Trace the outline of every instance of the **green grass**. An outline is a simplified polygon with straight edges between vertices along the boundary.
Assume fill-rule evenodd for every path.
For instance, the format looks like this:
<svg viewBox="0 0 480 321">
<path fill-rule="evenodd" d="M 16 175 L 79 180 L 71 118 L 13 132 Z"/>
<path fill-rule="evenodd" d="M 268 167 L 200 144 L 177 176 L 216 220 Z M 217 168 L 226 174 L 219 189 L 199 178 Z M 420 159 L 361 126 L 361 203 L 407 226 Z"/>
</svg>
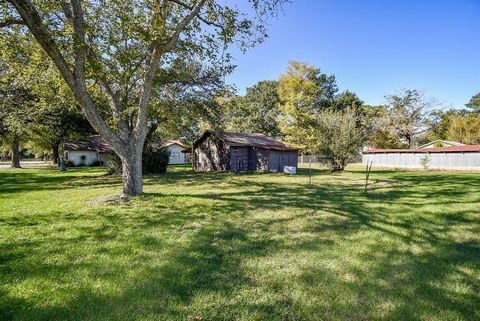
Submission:
<svg viewBox="0 0 480 321">
<path fill-rule="evenodd" d="M 480 173 L 462 173 L 373 171 L 371 177 L 374 183 L 367 195 L 362 194 L 364 173 L 354 168 L 339 175 L 316 169 L 310 187 L 305 169 L 295 176 L 279 174 L 192 173 L 177 167 L 173 173 L 145 178 L 145 195 L 121 204 L 104 204 L 92 201 L 102 196 L 118 194 L 120 190 L 118 178 L 102 176 L 102 169 L 70 169 L 65 173 L 46 169 L 0 170 L 0 320 L 480 320 Z"/>
</svg>

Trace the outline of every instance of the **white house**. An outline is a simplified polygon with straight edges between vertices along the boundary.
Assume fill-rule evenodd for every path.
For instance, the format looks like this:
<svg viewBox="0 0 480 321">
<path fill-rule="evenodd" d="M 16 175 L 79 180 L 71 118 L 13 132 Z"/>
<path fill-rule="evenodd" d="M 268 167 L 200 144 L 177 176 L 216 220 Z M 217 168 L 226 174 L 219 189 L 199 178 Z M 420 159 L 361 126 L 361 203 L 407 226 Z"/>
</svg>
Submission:
<svg viewBox="0 0 480 321">
<path fill-rule="evenodd" d="M 100 137 L 93 137 L 76 140 L 65 140 L 64 149 L 68 159 L 72 161 L 75 166 L 84 165 L 89 166 L 97 162 L 101 162 L 105 163 L 106 159 L 105 154 L 113 152 L 112 148 Z M 162 149 L 166 148 L 169 153 L 169 164 L 184 164 L 186 161 L 186 154 L 181 152 L 187 147 L 179 141 L 175 140 L 167 140 L 159 143 L 152 143 Z"/>
<path fill-rule="evenodd" d="M 75 140 L 66 140 L 64 144 L 64 148 L 66 155 L 67 159 L 71 161 L 76 166 L 82 165 L 89 166 L 97 162 L 105 163 L 106 160 L 105 155 L 113 152 L 110 146 L 100 137 L 90 137 L 92 138 L 87 138 Z"/>
<path fill-rule="evenodd" d="M 181 152 L 185 149 L 186 149 L 186 146 L 179 141 L 177 140 L 167 140 L 162 142 L 161 141 L 160 148 L 166 148 L 170 154 L 169 159 L 169 164 L 184 164 L 186 161 L 186 154 Z"/>
<path fill-rule="evenodd" d="M 370 164 L 371 161 L 373 167 L 409 168 L 422 168 L 427 167 L 433 169 L 475 170 L 480 170 L 480 145 L 466 145 L 462 146 L 455 146 L 428 148 L 406 149 L 371 149 L 363 152 L 362 159 L 362 164 Z"/>
</svg>

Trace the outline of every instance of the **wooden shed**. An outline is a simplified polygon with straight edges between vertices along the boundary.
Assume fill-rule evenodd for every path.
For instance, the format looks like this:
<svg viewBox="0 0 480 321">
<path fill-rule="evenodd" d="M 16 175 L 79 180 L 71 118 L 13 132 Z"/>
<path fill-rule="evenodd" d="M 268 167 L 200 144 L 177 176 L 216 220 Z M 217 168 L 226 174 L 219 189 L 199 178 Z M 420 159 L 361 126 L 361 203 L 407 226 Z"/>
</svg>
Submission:
<svg viewBox="0 0 480 321">
<path fill-rule="evenodd" d="M 210 131 L 206 131 L 194 144 L 195 168 L 198 171 L 231 171 L 235 172 L 246 171 L 258 171 L 283 172 L 285 166 L 297 167 L 298 163 L 298 149 L 287 146 L 265 135 L 257 133 L 252 134 L 248 133 L 227 132 L 219 133 L 214 133 Z"/>
</svg>

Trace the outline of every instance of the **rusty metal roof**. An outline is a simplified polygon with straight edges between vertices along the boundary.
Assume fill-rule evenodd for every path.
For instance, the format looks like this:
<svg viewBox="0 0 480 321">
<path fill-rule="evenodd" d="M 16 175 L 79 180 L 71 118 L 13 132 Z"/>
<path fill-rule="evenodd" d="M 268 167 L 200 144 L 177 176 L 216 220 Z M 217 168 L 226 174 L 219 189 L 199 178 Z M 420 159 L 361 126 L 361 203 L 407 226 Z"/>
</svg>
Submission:
<svg viewBox="0 0 480 321">
<path fill-rule="evenodd" d="M 294 151 L 298 151 L 299 149 L 287 146 L 284 144 L 272 138 L 260 133 L 252 133 L 230 132 L 224 132 L 216 135 L 222 139 L 227 142 L 232 146 L 250 146 L 255 147 L 275 150 Z M 210 131 L 206 131 L 195 143 L 194 146 L 195 146 L 206 137 L 214 133 Z"/>
<path fill-rule="evenodd" d="M 381 153 L 442 153 L 475 152 L 480 152 L 480 145 L 466 145 L 464 146 L 450 146 L 446 147 L 428 148 L 406 149 L 371 149 L 363 152 L 364 154 Z"/>
</svg>

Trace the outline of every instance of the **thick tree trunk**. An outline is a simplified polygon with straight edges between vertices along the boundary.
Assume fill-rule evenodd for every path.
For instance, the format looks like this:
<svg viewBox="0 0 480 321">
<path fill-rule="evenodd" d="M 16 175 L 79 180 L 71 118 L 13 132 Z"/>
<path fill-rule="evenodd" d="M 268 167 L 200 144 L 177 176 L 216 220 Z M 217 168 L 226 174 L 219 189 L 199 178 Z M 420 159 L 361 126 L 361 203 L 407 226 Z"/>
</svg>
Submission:
<svg viewBox="0 0 480 321">
<path fill-rule="evenodd" d="M 52 152 L 53 164 L 58 164 L 59 162 L 59 148 L 58 143 L 57 145 L 53 145 L 52 148 Z"/>
<path fill-rule="evenodd" d="M 130 146 L 126 151 L 125 155 L 120 156 L 122 164 L 122 172 L 123 192 L 122 197 L 134 196 L 142 194 L 143 190 L 142 171 L 142 160 L 143 144 L 139 149 L 139 146 Z"/>
<path fill-rule="evenodd" d="M 21 168 L 20 163 L 20 159 L 19 142 L 19 138 L 16 136 L 15 136 L 12 143 L 12 160 L 11 167 L 14 168 Z"/>
</svg>

